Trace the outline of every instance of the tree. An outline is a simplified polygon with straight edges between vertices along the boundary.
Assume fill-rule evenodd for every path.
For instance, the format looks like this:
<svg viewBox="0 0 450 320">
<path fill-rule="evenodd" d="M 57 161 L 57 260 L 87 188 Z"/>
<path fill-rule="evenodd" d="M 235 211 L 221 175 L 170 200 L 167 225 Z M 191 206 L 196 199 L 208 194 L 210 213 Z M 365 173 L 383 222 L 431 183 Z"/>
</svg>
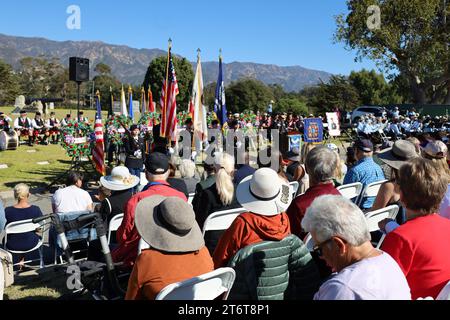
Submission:
<svg viewBox="0 0 450 320">
<path fill-rule="evenodd" d="M 213 111 L 214 110 L 215 98 L 215 94 L 217 82 L 213 82 L 205 86 L 203 91 L 204 93 L 204 104 L 209 107 L 209 111 Z"/>
<path fill-rule="evenodd" d="M 108 65 L 104 63 L 98 63 L 95 68 L 94 71 L 101 75 L 107 75 L 111 73 L 111 67 Z"/>
<path fill-rule="evenodd" d="M 16 97 L 20 92 L 20 88 L 18 78 L 14 73 L 12 67 L 8 64 L 1 60 L 0 61 L 0 105 L 9 104 L 14 103 Z"/>
<path fill-rule="evenodd" d="M 95 88 L 100 92 L 102 109 L 107 110 L 110 105 L 110 87 L 116 100 L 121 97 L 120 96 L 121 84 L 119 80 L 112 76 L 107 74 L 103 74 L 96 76 L 93 80 L 95 84 Z M 124 87 L 125 90 L 129 87 Z"/>
<path fill-rule="evenodd" d="M 193 66 L 184 58 L 180 59 L 175 56 L 172 56 L 179 89 L 179 94 L 177 97 L 178 110 L 188 110 L 190 96 L 194 78 Z M 163 82 L 166 78 L 167 62 L 167 57 L 158 57 L 151 62 L 148 68 L 143 85 L 146 91 L 150 84 L 153 95 L 153 98 L 155 103 L 159 104 Z"/>
<path fill-rule="evenodd" d="M 270 88 L 260 81 L 255 79 L 243 79 L 232 83 L 226 89 L 226 95 L 227 109 L 232 112 L 241 112 L 245 110 L 260 111 L 264 111 L 270 102 L 274 98 L 272 90 Z"/>
<path fill-rule="evenodd" d="M 276 101 L 274 109 L 275 112 L 291 112 L 295 114 L 300 114 L 305 115 L 309 112 L 307 106 L 306 99 L 302 99 L 295 97 L 284 97 L 277 101 Z"/>
<path fill-rule="evenodd" d="M 414 102 L 423 104 L 428 102 L 435 103 L 439 102 L 450 103 L 450 55 L 448 43 L 450 28 L 450 1 L 433 0 L 348 0 L 347 4 L 350 12 L 346 17 L 342 14 L 336 17 L 337 27 L 334 40 L 345 43 L 348 49 L 357 50 L 357 60 L 365 57 L 374 60 L 383 71 L 392 74 L 399 72 L 407 79 Z M 372 17 L 367 13 L 369 6 L 377 4 L 381 13 L 381 24 L 373 28 L 367 23 Z"/>
<path fill-rule="evenodd" d="M 340 75 L 331 77 L 329 83 L 322 83 L 309 94 L 311 94 L 308 100 L 309 105 L 314 108 L 314 112 L 325 112 L 334 111 L 337 107 L 348 111 L 352 110 L 361 104 L 360 98 L 356 89 L 349 81 L 346 77 Z"/>
</svg>

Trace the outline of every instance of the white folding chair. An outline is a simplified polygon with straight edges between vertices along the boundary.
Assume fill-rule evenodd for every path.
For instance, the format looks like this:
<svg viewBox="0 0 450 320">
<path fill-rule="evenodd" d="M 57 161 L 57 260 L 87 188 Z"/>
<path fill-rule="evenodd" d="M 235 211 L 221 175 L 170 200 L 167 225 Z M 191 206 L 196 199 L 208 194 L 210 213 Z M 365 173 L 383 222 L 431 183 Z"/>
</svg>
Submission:
<svg viewBox="0 0 450 320">
<path fill-rule="evenodd" d="M 202 232 L 204 237 L 207 231 L 224 230 L 228 229 L 236 218 L 238 216 L 243 213 L 248 211 L 243 208 L 237 208 L 233 209 L 215 212 L 208 216 L 203 226 Z"/>
<path fill-rule="evenodd" d="M 222 297 L 222 300 L 227 300 L 230 291 L 235 280 L 236 275 L 234 269 L 226 267 L 227 268 L 220 268 L 211 272 L 183 281 L 168 285 L 160 291 L 155 300 L 213 300 L 220 296 Z"/>
<path fill-rule="evenodd" d="M 111 220 L 109 224 L 108 237 L 108 244 L 110 244 L 111 240 L 111 233 L 118 230 L 118 229 L 121 225 L 123 220 L 124 215 L 123 213 L 121 214 L 115 215 Z"/>
<path fill-rule="evenodd" d="M 304 243 L 309 251 L 309 252 L 313 252 L 314 246 L 314 241 L 313 241 L 311 233 L 308 233 L 304 240 Z"/>
<path fill-rule="evenodd" d="M 31 252 L 38 250 L 39 254 L 40 268 L 44 268 L 44 263 L 42 247 L 43 243 L 43 238 L 40 239 L 36 246 L 28 250 L 21 251 L 19 250 L 11 250 L 7 248 L 8 235 L 15 234 L 19 234 L 31 232 L 35 232 L 37 229 L 41 228 L 44 222 L 37 224 L 32 222 L 32 218 L 27 220 L 19 221 L 8 224 L 5 228 L 4 233 L 4 240 L 3 245 L 4 249 L 13 254 L 23 254 Z M 32 260 L 28 261 L 23 262 L 28 263 L 34 261 Z M 14 265 L 18 265 L 18 263 Z"/>
<path fill-rule="evenodd" d="M 195 193 L 191 193 L 190 195 L 189 193 L 188 202 L 190 204 L 192 204 L 192 202 L 195 196 Z"/>
<path fill-rule="evenodd" d="M 344 185 L 337 187 L 337 189 L 341 194 L 341 195 L 350 200 L 356 198 L 356 201 L 360 195 L 363 188 L 363 187 L 362 183 L 358 182 L 354 183 Z"/>
<path fill-rule="evenodd" d="M 387 218 L 389 218 L 395 220 L 397 215 L 399 211 L 399 206 L 397 205 L 392 205 L 381 209 L 366 213 L 365 215 L 369 230 L 369 232 L 372 232 L 380 230 L 378 224 L 381 221 Z M 376 249 L 380 248 L 385 238 L 385 235 L 383 235 L 380 240 L 376 245 Z"/>
<path fill-rule="evenodd" d="M 297 192 L 299 188 L 299 183 L 298 181 L 294 181 L 289 183 L 291 189 L 292 195 L 293 193 L 292 199 L 295 199 L 296 197 Z"/>
<path fill-rule="evenodd" d="M 364 199 L 364 198 L 371 197 L 376 197 L 382 184 L 388 181 L 389 180 L 384 180 L 376 182 L 375 182 L 368 185 L 364 188 L 360 195 L 359 199 L 357 200 L 357 204 L 360 208 L 363 203 Z"/>
<path fill-rule="evenodd" d="M 436 299 L 437 300 L 445 300 L 449 301 L 450 299 L 450 280 L 444 287 L 439 294 Z"/>
</svg>

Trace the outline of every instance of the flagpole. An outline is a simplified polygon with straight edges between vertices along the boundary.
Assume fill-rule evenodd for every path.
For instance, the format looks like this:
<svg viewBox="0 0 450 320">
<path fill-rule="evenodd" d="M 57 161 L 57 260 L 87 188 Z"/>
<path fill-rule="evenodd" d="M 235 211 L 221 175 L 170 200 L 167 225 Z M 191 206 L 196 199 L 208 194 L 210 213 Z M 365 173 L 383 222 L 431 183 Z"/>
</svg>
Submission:
<svg viewBox="0 0 450 320">
<path fill-rule="evenodd" d="M 168 43 L 168 54 L 166 68 L 166 77 L 165 82 L 166 86 L 165 89 L 165 93 L 164 106 L 162 106 L 164 109 L 163 113 L 162 111 L 163 116 L 162 120 L 164 125 L 164 131 L 162 137 L 166 137 L 167 126 L 166 121 L 167 101 L 168 87 L 169 69 L 170 59 L 172 44 L 172 40 L 173 39 L 169 38 Z"/>
</svg>

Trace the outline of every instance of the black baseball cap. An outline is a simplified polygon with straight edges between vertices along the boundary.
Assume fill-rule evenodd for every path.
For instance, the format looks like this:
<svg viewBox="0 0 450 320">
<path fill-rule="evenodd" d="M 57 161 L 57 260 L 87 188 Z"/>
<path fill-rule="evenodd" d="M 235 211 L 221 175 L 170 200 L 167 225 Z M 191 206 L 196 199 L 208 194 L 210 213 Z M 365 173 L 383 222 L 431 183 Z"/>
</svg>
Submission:
<svg viewBox="0 0 450 320">
<path fill-rule="evenodd" d="M 356 148 L 364 152 L 372 152 L 374 151 L 374 147 L 372 142 L 370 140 L 366 139 L 360 139 L 355 142 L 355 148 Z"/>
<path fill-rule="evenodd" d="M 169 159 L 165 154 L 157 152 L 155 152 L 150 154 L 147 158 L 145 162 L 145 166 L 147 171 L 152 174 L 162 174 L 166 173 L 169 169 Z"/>
<path fill-rule="evenodd" d="M 28 113 L 24 110 L 21 110 L 20 113 L 21 114 L 25 114 Z"/>
</svg>

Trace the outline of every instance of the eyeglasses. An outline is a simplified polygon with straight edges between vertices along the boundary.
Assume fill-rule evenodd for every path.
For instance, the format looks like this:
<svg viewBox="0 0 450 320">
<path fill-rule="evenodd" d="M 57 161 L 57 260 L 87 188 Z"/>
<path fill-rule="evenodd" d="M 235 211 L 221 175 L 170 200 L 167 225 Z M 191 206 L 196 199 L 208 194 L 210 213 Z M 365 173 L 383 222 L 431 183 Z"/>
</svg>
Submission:
<svg viewBox="0 0 450 320">
<path fill-rule="evenodd" d="M 327 244 L 328 242 L 332 241 L 332 238 L 329 239 L 320 243 L 313 247 L 313 252 L 319 257 L 321 257 L 323 254 L 322 249 L 323 245 Z"/>
</svg>

